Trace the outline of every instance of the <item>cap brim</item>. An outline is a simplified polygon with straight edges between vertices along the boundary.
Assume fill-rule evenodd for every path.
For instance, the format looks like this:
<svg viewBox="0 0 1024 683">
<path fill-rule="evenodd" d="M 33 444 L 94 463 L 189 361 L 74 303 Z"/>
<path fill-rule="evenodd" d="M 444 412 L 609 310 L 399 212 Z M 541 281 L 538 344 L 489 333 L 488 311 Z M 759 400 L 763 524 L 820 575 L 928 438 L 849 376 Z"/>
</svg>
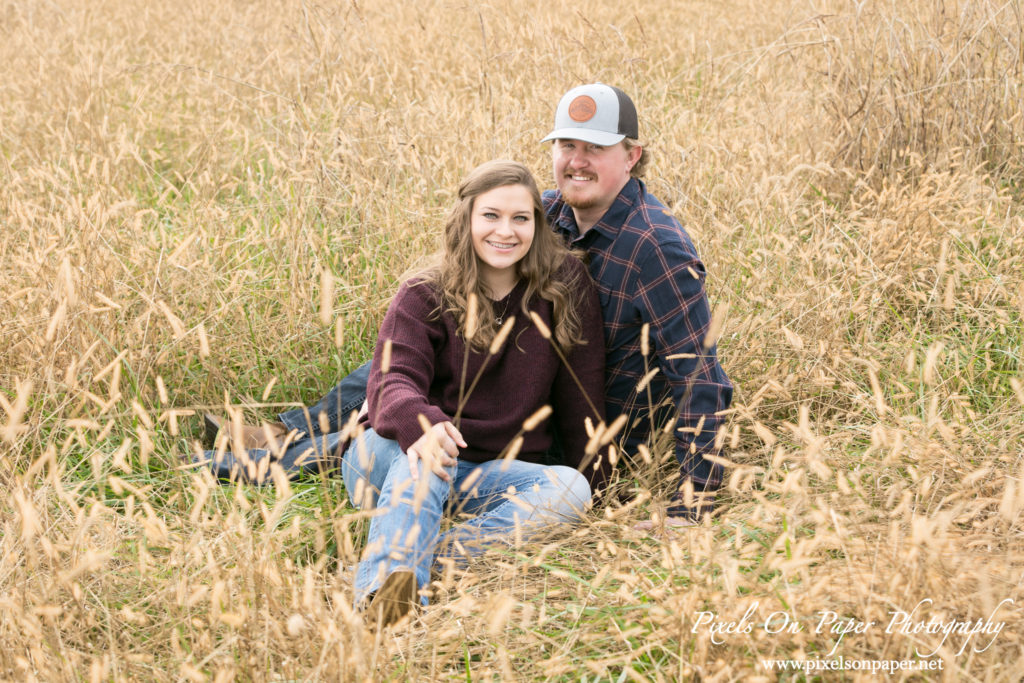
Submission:
<svg viewBox="0 0 1024 683">
<path fill-rule="evenodd" d="M 553 131 L 540 141 L 545 142 L 558 139 L 565 139 L 580 140 L 585 142 L 602 146 L 609 146 L 614 145 L 622 141 L 626 136 L 622 134 L 618 134 L 583 128 L 564 128 Z"/>
</svg>

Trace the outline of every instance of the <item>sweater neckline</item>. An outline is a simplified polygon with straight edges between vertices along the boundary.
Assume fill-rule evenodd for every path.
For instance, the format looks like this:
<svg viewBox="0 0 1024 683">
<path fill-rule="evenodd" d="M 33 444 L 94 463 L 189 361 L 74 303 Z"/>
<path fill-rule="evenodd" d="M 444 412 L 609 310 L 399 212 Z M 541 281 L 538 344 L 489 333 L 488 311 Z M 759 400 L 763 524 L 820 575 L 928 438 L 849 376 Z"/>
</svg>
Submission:
<svg viewBox="0 0 1024 683">
<path fill-rule="evenodd" d="M 500 304 L 511 299 L 516 292 L 523 286 L 524 278 L 520 278 L 509 292 L 509 293 L 502 297 L 501 298 L 495 299 L 488 297 L 492 304 Z"/>
</svg>

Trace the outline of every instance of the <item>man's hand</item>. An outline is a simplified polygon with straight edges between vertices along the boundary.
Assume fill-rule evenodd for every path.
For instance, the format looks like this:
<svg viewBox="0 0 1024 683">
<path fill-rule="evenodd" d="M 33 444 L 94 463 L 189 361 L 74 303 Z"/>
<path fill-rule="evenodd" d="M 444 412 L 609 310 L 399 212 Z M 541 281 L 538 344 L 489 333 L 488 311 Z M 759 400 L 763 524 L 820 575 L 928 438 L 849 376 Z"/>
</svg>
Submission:
<svg viewBox="0 0 1024 683">
<path fill-rule="evenodd" d="M 638 523 L 633 528 L 638 531 L 660 531 L 666 535 L 700 525 L 705 514 L 712 514 L 715 509 L 716 496 L 714 491 L 691 492 L 688 497 L 681 489 L 673 495 L 669 506 L 664 513 Z"/>
<path fill-rule="evenodd" d="M 716 492 L 712 490 L 693 491 L 690 483 L 686 482 L 683 487 L 676 491 L 670 500 L 669 505 L 662 515 L 658 515 L 661 521 L 656 522 L 654 518 L 640 522 L 632 527 L 636 530 L 643 531 L 662 530 L 665 534 L 700 525 L 705 515 L 713 514 L 716 507 Z"/>
<path fill-rule="evenodd" d="M 464 448 L 468 446 L 458 429 L 449 420 L 432 425 L 431 429 L 410 446 L 407 452 L 412 480 L 417 481 L 419 476 L 417 460 L 422 459 L 426 464 L 428 468 L 444 481 L 450 481 L 450 475 L 442 468 L 454 465 L 459 452 L 459 447 Z"/>
</svg>

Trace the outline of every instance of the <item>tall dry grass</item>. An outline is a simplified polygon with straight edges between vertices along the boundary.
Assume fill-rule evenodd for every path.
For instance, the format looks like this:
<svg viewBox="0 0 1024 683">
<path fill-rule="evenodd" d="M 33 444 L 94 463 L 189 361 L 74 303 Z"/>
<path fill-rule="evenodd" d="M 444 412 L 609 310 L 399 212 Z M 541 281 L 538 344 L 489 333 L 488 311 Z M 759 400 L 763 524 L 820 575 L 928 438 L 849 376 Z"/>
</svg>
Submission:
<svg viewBox="0 0 1024 683">
<path fill-rule="evenodd" d="M 420 4 L 155 3 L 111 2 L 4 4 L 0 48 L 0 486 L 0 677 L 15 680 L 549 679 L 574 680 L 770 679 L 761 658 L 813 658 L 832 651 L 837 635 L 813 632 L 821 610 L 887 624 L 890 611 L 933 599 L 926 616 L 983 620 L 1000 602 L 1005 629 L 983 653 L 950 642 L 937 650 L 945 669 L 915 678 L 1017 680 L 1021 669 L 1021 511 L 1024 507 L 1021 334 L 1024 305 L 1020 3 L 646 3 Z M 618 486 L 640 489 L 639 504 L 597 512 L 578 532 L 484 559 L 446 585 L 442 597 L 406 630 L 374 637 L 351 611 L 351 572 L 367 522 L 348 507 L 340 482 L 328 478 L 269 489 L 223 486 L 181 464 L 197 431 L 190 411 L 230 403 L 266 417 L 279 406 L 312 399 L 368 354 L 397 275 L 437 243 L 439 224 L 460 175 L 495 155 L 523 159 L 549 184 L 547 149 L 539 145 L 562 91 L 589 79 L 615 83 L 634 95 L 654 160 L 648 184 L 690 230 L 708 266 L 713 304 L 728 311 L 719 353 L 738 390 L 727 433 L 727 506 L 712 523 L 669 539 L 632 532 L 631 524 L 658 510 L 672 456 L 662 447 L 624 472 Z M 910 659 L 939 645 L 937 635 L 888 634 L 880 627 L 842 638 L 836 651 L 849 659 Z M 735 621 L 756 601 L 760 616 L 781 610 L 806 627 L 798 633 L 731 635 L 718 645 L 693 625 L 701 610 Z M 320 310 L 322 272 L 335 287 L 331 310 Z"/>
<path fill-rule="evenodd" d="M 1024 20 L 1020 3 L 910 3 L 887 7 L 884 3 L 865 3 L 840 16 L 824 16 L 819 19 L 828 33 L 825 69 L 834 86 L 826 96 L 825 108 L 832 120 L 837 141 L 836 158 L 842 164 L 876 176 L 913 174 L 914 159 L 945 168 L 983 164 L 995 174 L 1015 174 L 1020 165 L 1022 84 L 1024 80 L 1021 40 Z"/>
</svg>

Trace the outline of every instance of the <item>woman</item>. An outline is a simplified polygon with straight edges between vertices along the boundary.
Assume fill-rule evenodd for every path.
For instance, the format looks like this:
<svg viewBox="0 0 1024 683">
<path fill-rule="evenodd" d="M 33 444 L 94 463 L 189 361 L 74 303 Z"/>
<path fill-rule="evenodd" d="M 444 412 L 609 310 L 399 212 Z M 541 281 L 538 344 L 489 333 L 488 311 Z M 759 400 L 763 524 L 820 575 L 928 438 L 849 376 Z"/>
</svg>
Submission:
<svg viewBox="0 0 1024 683">
<path fill-rule="evenodd" d="M 592 492 L 602 486 L 611 468 L 603 452 L 587 461 L 587 417 L 597 426 L 603 418 L 603 330 L 598 299 L 582 263 L 570 254 L 546 224 L 539 191 L 527 167 L 510 161 L 491 161 L 473 170 L 459 187 L 458 200 L 445 225 L 444 248 L 438 263 L 407 280 L 393 299 L 381 327 L 368 386 L 368 410 L 360 422 L 364 430 L 345 451 L 342 466 L 346 487 L 356 507 L 378 507 L 382 512 L 372 518 L 367 545 L 356 575 L 356 604 L 369 604 L 370 618 L 385 626 L 403 617 L 415 603 L 418 590 L 428 585 L 433 558 L 474 553 L 494 541 L 508 541 L 554 522 L 578 522 Z M 441 514 L 450 506 L 477 516 L 440 535 Z M 542 466 L 557 432 L 565 466 Z"/>
</svg>

